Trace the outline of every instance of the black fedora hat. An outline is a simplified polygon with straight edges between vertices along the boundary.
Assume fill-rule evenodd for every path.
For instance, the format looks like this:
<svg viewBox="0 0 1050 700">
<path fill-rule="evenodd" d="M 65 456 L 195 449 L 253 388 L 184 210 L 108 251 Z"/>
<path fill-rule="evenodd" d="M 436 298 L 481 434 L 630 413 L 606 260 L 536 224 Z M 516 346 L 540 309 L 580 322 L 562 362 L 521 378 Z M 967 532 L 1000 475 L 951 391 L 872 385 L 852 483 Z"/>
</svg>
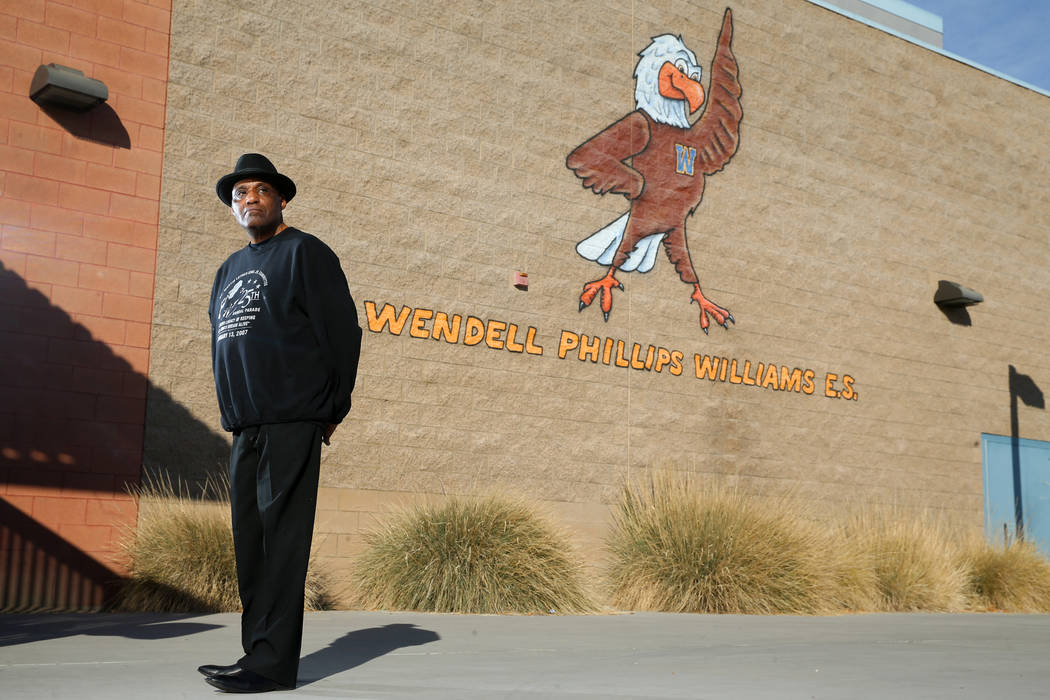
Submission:
<svg viewBox="0 0 1050 700">
<path fill-rule="evenodd" d="M 247 179 L 257 179 L 274 185 L 286 201 L 290 201 L 296 194 L 296 186 L 290 178 L 278 172 L 276 168 L 267 157 L 256 153 L 247 153 L 239 157 L 233 172 L 220 178 L 216 185 L 216 191 L 219 198 L 226 206 L 231 206 L 233 186 L 239 181 Z"/>
</svg>

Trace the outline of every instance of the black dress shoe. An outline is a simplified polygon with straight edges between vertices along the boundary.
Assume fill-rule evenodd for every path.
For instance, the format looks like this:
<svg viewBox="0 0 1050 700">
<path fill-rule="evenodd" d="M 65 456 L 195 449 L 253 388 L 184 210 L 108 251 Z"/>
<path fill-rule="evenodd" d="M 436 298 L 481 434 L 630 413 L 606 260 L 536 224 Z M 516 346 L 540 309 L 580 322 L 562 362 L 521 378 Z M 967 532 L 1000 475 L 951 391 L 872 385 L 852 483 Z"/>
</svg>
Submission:
<svg viewBox="0 0 1050 700">
<path fill-rule="evenodd" d="M 234 671 L 216 674 L 205 678 L 207 683 L 224 692 L 235 693 L 257 693 L 285 689 L 284 685 L 246 669 L 235 667 Z"/>
<path fill-rule="evenodd" d="M 228 673 L 235 671 L 239 668 L 236 664 L 227 666 L 215 665 L 209 665 L 205 665 L 199 666 L 197 670 L 204 676 L 209 677 L 219 674 Z"/>
</svg>

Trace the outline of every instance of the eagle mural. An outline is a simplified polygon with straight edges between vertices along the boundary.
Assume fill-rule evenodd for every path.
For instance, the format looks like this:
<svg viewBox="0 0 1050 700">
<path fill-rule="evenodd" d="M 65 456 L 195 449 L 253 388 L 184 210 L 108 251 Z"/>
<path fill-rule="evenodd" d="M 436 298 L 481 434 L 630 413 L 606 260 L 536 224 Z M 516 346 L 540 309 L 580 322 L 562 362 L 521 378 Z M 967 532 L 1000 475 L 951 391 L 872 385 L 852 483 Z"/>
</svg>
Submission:
<svg viewBox="0 0 1050 700">
<path fill-rule="evenodd" d="M 625 291 L 615 272 L 651 271 L 661 243 L 683 282 L 694 287 L 690 298 L 700 305 L 700 327 L 707 334 L 711 319 L 725 328 L 735 320 L 729 310 L 707 299 L 702 292 L 687 245 L 685 222 L 702 200 L 706 176 L 719 172 L 737 151 L 742 113 L 737 63 L 731 49 L 733 26 L 731 9 L 726 9 L 712 65 L 707 108 L 694 124 L 688 120 L 705 102 L 705 92 L 700 80 L 702 72 L 694 53 L 683 44 L 681 37 L 668 34 L 657 36 L 641 54 L 635 70 L 635 110 L 579 146 L 567 156 L 566 165 L 596 194 L 623 194 L 630 202 L 630 210 L 577 245 L 578 254 L 609 268 L 605 277 L 585 284 L 580 299 L 580 312 L 600 296 L 600 307 L 607 322 L 612 306 L 612 288 Z"/>
</svg>

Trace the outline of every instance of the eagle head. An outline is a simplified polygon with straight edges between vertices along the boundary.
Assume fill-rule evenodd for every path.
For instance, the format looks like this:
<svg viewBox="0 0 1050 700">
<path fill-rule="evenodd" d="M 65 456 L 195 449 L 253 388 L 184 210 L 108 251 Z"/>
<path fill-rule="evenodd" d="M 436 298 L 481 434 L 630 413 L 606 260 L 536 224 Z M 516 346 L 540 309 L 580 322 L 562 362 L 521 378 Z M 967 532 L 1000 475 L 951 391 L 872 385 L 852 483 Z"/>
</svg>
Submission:
<svg viewBox="0 0 1050 700">
<path fill-rule="evenodd" d="M 655 121 L 683 128 L 691 127 L 687 116 L 696 111 L 704 102 L 704 91 L 700 81 L 702 71 L 693 52 L 685 46 L 680 36 L 665 34 L 653 37 L 651 44 L 638 54 L 640 58 L 635 69 L 636 86 L 635 91 L 636 106 L 650 115 Z"/>
</svg>

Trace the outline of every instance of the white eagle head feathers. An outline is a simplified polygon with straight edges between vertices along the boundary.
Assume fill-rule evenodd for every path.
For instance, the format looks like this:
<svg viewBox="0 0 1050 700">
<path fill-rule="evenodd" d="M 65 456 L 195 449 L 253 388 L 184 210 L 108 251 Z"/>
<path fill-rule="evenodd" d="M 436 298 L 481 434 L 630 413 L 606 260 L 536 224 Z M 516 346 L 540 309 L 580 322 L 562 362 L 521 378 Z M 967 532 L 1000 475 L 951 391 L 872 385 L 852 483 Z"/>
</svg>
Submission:
<svg viewBox="0 0 1050 700">
<path fill-rule="evenodd" d="M 636 82 L 635 93 L 636 107 L 648 113 L 655 121 L 683 128 L 690 128 L 688 108 L 686 101 L 670 99 L 660 94 L 659 85 L 659 72 L 664 63 L 670 62 L 686 75 L 697 81 L 701 79 L 702 71 L 694 53 L 686 47 L 680 36 L 668 34 L 653 37 L 651 44 L 639 53 L 640 59 L 637 64 L 634 75 Z"/>
</svg>

